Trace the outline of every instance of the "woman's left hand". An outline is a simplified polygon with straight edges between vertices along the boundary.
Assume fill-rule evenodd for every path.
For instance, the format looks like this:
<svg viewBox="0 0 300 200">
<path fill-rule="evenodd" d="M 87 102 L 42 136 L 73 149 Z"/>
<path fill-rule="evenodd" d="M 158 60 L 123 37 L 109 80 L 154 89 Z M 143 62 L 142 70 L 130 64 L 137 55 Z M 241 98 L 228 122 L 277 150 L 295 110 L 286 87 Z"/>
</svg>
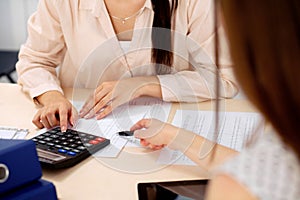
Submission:
<svg viewBox="0 0 300 200">
<path fill-rule="evenodd" d="M 80 117 L 89 118 L 96 116 L 97 119 L 102 119 L 113 111 L 118 106 L 143 95 L 155 96 L 159 97 L 159 94 L 161 97 L 161 92 L 158 79 L 155 77 L 133 77 L 135 78 L 124 79 L 117 81 L 104 82 L 98 86 L 92 95 L 87 100 L 79 113 Z"/>
</svg>

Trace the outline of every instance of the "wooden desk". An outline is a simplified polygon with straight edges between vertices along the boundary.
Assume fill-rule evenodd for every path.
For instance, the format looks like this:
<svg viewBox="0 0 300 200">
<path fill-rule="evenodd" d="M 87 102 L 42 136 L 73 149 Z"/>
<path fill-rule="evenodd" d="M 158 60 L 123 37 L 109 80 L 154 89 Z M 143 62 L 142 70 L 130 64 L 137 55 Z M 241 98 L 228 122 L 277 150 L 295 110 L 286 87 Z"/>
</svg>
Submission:
<svg viewBox="0 0 300 200">
<path fill-rule="evenodd" d="M 176 181 L 185 180 L 196 180 L 209 178 L 207 172 L 196 166 L 163 166 L 156 164 L 156 159 L 159 152 L 151 152 L 145 149 L 133 149 L 129 148 L 123 150 L 121 154 L 116 158 L 102 159 L 91 157 L 85 160 L 81 163 L 71 168 L 55 171 L 43 170 L 43 179 L 51 181 L 55 184 L 59 198 L 64 200 L 89 199 L 131 199 L 129 200 L 138 199 L 137 184 L 141 182 Z M 22 92 L 20 86 L 13 84 L 4 84 L 0 83 L 1 98 L 0 99 L 0 108 L 1 112 L 0 119 L 0 126 L 10 126 L 22 128 L 28 128 L 30 132 L 27 138 L 31 138 L 37 130 L 31 121 L 36 111 L 36 108 L 32 100 Z M 223 105 L 227 111 L 254 111 L 246 100 L 226 100 Z M 71 89 L 66 89 L 65 92 L 68 97 L 80 100 L 88 94 L 87 90 L 77 91 L 74 96 Z M 200 103 L 200 109 L 207 110 L 211 109 L 210 102 Z M 190 110 L 190 108 L 194 109 L 195 105 L 189 104 L 182 107 Z M 172 109 L 171 116 L 175 109 L 179 107 L 179 104 Z"/>
</svg>

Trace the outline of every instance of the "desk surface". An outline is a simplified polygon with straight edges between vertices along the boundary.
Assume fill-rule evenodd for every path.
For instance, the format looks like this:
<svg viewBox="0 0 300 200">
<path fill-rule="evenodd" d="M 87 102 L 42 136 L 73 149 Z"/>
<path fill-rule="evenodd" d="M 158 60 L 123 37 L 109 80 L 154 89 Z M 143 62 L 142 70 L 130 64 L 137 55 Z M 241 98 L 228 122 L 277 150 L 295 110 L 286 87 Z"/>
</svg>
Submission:
<svg viewBox="0 0 300 200">
<path fill-rule="evenodd" d="M 154 152 L 144 149 L 129 148 L 123 150 L 117 158 L 98 158 L 90 157 L 77 165 L 71 168 L 54 171 L 47 170 L 43 170 L 43 179 L 51 181 L 55 184 L 60 199 L 69 199 L 73 200 L 78 199 L 138 199 L 137 184 L 143 182 L 151 182 L 170 181 L 207 179 L 208 175 L 205 171 L 196 166 L 184 166 L 174 165 L 162 166 L 155 163 L 159 152 Z M 20 86 L 13 84 L 6 84 L 0 83 L 0 89 L 1 93 L 0 104 L 1 115 L 0 116 L 0 126 L 9 126 L 21 128 L 28 128 L 30 131 L 28 138 L 32 137 L 37 130 L 31 121 L 37 110 L 32 100 L 22 92 Z M 223 103 L 225 111 L 253 111 L 253 109 L 247 101 L 243 100 L 227 100 Z M 71 89 L 65 89 L 66 96 L 75 100 L 81 100 L 88 95 L 89 91 L 85 90 L 77 90 L 75 95 Z M 206 102 L 195 107 L 209 111 L 212 107 L 210 102 Z M 195 105 L 191 104 L 185 104 L 183 108 L 194 109 Z M 170 114 L 173 115 L 176 109 L 180 105 L 174 105 Z"/>
</svg>

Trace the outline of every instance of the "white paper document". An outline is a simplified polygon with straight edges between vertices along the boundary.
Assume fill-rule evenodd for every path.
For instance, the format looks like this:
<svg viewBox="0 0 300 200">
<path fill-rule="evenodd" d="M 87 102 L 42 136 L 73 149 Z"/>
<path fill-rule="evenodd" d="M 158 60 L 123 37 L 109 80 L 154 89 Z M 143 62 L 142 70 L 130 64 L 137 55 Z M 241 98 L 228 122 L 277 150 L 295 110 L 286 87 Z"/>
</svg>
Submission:
<svg viewBox="0 0 300 200">
<path fill-rule="evenodd" d="M 7 127 L 0 127 L 0 139 L 25 139 L 26 135 L 28 134 L 28 130 L 26 129 L 22 129 Z"/>
<path fill-rule="evenodd" d="M 104 137 L 110 140 L 110 145 L 107 147 L 99 151 L 94 155 L 98 157 L 116 157 L 120 152 L 124 146 L 139 146 L 139 140 L 135 139 L 132 137 L 124 138 L 119 136 L 117 133 L 121 131 L 127 131 L 138 121 L 144 118 L 154 118 L 158 119 L 162 121 L 167 121 L 170 111 L 171 107 L 171 103 L 167 103 L 160 100 L 156 98 L 143 97 L 131 101 L 114 109 L 113 112 L 106 117 L 100 120 L 92 119 L 79 119 L 79 120 L 75 128 L 77 130 L 85 132 Z M 72 103 L 77 110 L 80 110 L 84 102 L 74 101 Z"/>
<path fill-rule="evenodd" d="M 262 134 L 264 129 L 263 123 L 263 119 L 260 114 L 256 113 L 244 112 L 222 112 L 219 116 L 219 130 L 217 138 L 217 143 L 235 150 L 240 151 L 244 148 L 246 143 L 254 132 L 256 131 L 256 134 Z M 175 115 L 172 124 L 178 127 L 180 127 L 196 133 L 210 140 L 214 139 L 215 119 L 215 112 L 209 111 L 178 110 Z M 174 151 L 166 148 L 162 150 L 158 160 L 159 163 L 168 164 L 172 163 L 175 164 L 184 164 L 189 165 L 194 163 L 191 161 L 180 152 Z"/>
</svg>

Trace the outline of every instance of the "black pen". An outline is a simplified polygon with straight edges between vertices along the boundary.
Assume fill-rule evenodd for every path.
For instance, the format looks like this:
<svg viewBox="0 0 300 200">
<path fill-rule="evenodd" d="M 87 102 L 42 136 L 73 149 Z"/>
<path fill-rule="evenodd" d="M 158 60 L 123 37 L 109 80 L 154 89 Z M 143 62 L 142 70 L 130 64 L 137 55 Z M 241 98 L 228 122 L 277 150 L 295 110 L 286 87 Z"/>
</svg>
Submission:
<svg viewBox="0 0 300 200">
<path fill-rule="evenodd" d="M 118 135 L 121 136 L 127 136 L 125 137 L 129 136 L 133 136 L 134 135 L 134 131 L 122 131 L 118 132 Z"/>
</svg>

